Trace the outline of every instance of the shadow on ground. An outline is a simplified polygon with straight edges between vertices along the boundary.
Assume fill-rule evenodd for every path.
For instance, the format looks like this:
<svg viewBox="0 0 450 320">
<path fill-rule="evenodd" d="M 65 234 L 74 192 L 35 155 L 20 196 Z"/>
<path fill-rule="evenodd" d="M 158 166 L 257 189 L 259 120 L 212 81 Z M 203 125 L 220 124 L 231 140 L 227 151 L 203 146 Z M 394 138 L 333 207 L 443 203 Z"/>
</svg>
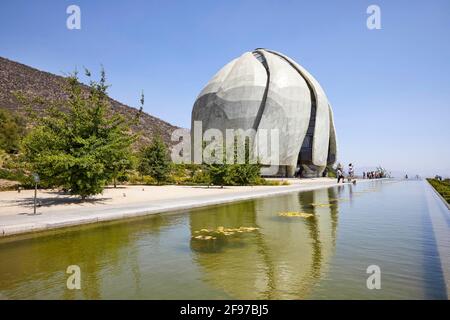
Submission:
<svg viewBox="0 0 450 320">
<path fill-rule="evenodd" d="M 113 199 L 109 197 L 97 198 L 88 198 L 83 201 L 80 197 L 71 195 L 63 192 L 57 191 L 50 191 L 45 193 L 54 195 L 52 196 L 38 196 L 37 201 L 37 207 L 49 207 L 57 205 L 83 204 L 104 204 L 106 200 L 110 200 Z M 19 200 L 12 201 L 9 203 L 24 207 L 34 207 L 34 197 L 29 197 Z"/>
</svg>

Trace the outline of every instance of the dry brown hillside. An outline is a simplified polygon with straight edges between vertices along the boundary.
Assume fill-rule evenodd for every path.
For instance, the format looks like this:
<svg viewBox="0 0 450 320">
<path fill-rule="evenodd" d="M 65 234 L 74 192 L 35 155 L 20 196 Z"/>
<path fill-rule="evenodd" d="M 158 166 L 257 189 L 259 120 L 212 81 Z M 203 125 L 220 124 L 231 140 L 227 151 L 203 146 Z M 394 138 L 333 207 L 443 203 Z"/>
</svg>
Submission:
<svg viewBox="0 0 450 320">
<path fill-rule="evenodd" d="M 65 97 L 62 87 L 65 78 L 47 72 L 41 71 L 31 67 L 0 57 L 0 108 L 5 108 L 25 114 L 25 110 L 16 98 L 14 92 L 19 91 L 32 96 L 40 96 L 46 99 L 51 100 L 60 99 Z M 142 132 L 140 143 L 150 141 L 155 134 L 160 134 L 166 143 L 170 144 L 170 134 L 177 127 L 144 112 L 141 116 L 139 124 L 131 128 L 135 132 L 139 131 Z M 122 114 L 127 117 L 132 117 L 139 111 L 135 108 L 130 107 L 110 98 L 111 105 L 114 111 Z M 37 106 L 35 112 L 40 112 L 42 108 Z"/>
</svg>

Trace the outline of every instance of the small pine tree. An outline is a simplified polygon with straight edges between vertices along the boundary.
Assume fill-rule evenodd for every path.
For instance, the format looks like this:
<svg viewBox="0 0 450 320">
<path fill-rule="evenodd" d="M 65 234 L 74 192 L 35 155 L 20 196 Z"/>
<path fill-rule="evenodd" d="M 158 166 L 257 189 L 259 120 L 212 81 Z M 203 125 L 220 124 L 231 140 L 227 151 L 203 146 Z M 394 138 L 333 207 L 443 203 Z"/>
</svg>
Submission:
<svg viewBox="0 0 450 320">
<path fill-rule="evenodd" d="M 138 167 L 138 170 L 141 175 L 149 175 L 154 178 L 155 178 L 159 185 L 161 183 L 166 182 L 171 170 L 171 163 L 168 155 L 168 151 L 166 146 L 160 136 L 156 136 L 153 140 L 151 144 L 143 148 L 141 152 L 141 155 Z"/>
<path fill-rule="evenodd" d="M 82 199 L 102 192 L 106 184 L 117 176 L 130 163 L 131 151 L 130 147 L 136 136 L 130 133 L 129 124 L 121 114 L 106 114 L 110 107 L 106 92 L 108 87 L 104 71 L 102 68 L 100 82 L 90 81 L 88 94 L 83 90 L 76 73 L 68 77 L 66 91 L 68 99 L 62 101 L 52 102 L 44 116 L 35 118 L 35 126 L 23 141 L 25 159 L 31 164 L 31 169 L 39 174 L 46 185 L 61 187 L 76 195 L 80 195 Z M 86 75 L 90 78 L 90 74 L 86 69 Z"/>
<path fill-rule="evenodd" d="M 231 182 L 230 169 L 231 169 L 230 165 L 229 165 L 225 163 L 221 164 L 210 164 L 206 165 L 207 170 L 210 178 L 210 181 L 213 185 L 220 186 L 222 189 L 224 185 L 229 185 L 232 181 Z"/>
</svg>

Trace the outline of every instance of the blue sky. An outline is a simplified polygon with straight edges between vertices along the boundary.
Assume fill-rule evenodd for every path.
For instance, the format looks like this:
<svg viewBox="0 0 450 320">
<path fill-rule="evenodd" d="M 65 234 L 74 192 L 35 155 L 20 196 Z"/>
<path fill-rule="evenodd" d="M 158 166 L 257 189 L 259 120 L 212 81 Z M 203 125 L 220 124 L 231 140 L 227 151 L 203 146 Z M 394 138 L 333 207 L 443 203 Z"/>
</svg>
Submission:
<svg viewBox="0 0 450 320">
<path fill-rule="evenodd" d="M 310 71 L 322 85 L 334 109 L 340 153 L 339 158 L 344 163 L 353 162 L 360 167 L 380 164 L 394 171 L 402 170 L 410 173 L 450 175 L 450 1 L 377 1 L 298 1 L 231 0 L 139 1 L 42 1 L 2 0 L 0 6 L 0 56 L 58 74 L 86 66 L 93 71 L 98 71 L 100 64 L 104 65 L 111 85 L 110 96 L 129 105 L 137 106 L 142 88 L 146 96 L 146 111 L 178 126 L 189 127 L 192 106 L 198 93 L 215 72 L 232 59 L 253 48 L 264 47 L 279 51 L 291 57 Z M 66 7 L 74 3 L 81 7 L 81 30 L 67 30 L 66 25 Z M 381 9 L 381 30 L 370 30 L 366 27 L 367 7 L 376 3 Z"/>
</svg>

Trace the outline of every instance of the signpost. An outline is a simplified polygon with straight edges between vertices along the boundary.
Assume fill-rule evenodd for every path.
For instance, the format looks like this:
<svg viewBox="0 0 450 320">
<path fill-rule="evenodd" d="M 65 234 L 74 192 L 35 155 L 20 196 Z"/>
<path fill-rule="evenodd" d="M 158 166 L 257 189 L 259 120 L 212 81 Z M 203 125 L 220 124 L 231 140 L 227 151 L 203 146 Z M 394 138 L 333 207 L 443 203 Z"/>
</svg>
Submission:
<svg viewBox="0 0 450 320">
<path fill-rule="evenodd" d="M 40 182 L 40 178 L 38 174 L 37 173 L 33 173 L 32 175 L 35 183 L 34 201 L 34 210 L 33 214 L 36 215 L 37 198 L 37 193 L 38 183 Z"/>
</svg>

